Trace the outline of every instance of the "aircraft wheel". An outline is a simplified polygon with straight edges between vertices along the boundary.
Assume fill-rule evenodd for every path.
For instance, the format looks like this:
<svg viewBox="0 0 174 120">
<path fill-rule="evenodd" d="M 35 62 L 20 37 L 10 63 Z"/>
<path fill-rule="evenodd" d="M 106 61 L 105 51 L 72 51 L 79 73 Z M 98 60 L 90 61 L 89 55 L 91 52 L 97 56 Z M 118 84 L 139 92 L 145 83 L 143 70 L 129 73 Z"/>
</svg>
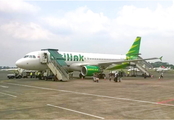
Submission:
<svg viewBox="0 0 174 120">
<path fill-rule="evenodd" d="M 80 72 L 79 77 L 80 78 L 85 78 L 85 76 L 83 76 Z"/>
</svg>

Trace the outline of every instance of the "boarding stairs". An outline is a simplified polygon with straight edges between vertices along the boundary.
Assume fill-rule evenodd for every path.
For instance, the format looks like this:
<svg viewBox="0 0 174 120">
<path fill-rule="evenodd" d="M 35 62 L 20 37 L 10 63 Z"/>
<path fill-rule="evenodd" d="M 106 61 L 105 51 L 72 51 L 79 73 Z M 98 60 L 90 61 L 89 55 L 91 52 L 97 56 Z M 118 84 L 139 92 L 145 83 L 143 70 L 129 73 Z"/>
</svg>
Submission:
<svg viewBox="0 0 174 120">
<path fill-rule="evenodd" d="M 147 76 L 150 76 L 150 74 L 148 70 L 149 68 L 153 68 L 153 66 L 149 63 L 147 61 L 143 60 L 144 61 L 139 61 L 136 63 L 136 67 L 144 74 L 145 72 Z M 142 57 L 138 56 L 138 59 L 144 59 Z"/>
<path fill-rule="evenodd" d="M 147 76 L 150 76 L 150 73 L 144 68 L 140 65 L 138 64 L 136 64 L 136 67 L 144 74 L 145 72 Z"/>
<path fill-rule="evenodd" d="M 64 58 L 63 58 L 61 54 L 59 54 L 57 49 L 46 49 L 49 51 L 50 55 L 50 59 L 47 63 L 47 65 L 50 69 L 54 75 L 55 75 L 58 80 L 66 81 L 69 80 L 69 75 L 65 68 L 67 65 Z"/>
<path fill-rule="evenodd" d="M 145 67 L 143 68 L 149 68 L 147 69 L 152 68 L 154 67 L 148 62 L 144 60 L 143 61 L 139 61 L 138 64 L 142 64 L 140 65 Z M 138 56 L 138 59 L 144 59 L 142 57 Z"/>
<path fill-rule="evenodd" d="M 50 69 L 54 75 L 55 75 L 58 80 L 66 81 L 69 80 L 69 75 L 68 74 L 62 66 L 58 64 L 57 63 L 55 60 L 52 60 L 48 62 L 47 65 Z"/>
</svg>

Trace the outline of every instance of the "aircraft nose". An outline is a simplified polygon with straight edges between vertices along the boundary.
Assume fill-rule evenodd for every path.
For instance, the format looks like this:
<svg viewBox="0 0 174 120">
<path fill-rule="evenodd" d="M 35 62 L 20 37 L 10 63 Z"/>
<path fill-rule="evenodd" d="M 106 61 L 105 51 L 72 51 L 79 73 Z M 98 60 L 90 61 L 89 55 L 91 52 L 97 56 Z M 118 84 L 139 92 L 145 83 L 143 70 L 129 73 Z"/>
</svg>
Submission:
<svg viewBox="0 0 174 120">
<path fill-rule="evenodd" d="M 25 66 L 25 61 L 24 63 L 23 59 L 18 59 L 20 60 L 17 60 L 15 64 L 16 64 L 16 66 L 20 68 L 24 68 Z"/>
</svg>

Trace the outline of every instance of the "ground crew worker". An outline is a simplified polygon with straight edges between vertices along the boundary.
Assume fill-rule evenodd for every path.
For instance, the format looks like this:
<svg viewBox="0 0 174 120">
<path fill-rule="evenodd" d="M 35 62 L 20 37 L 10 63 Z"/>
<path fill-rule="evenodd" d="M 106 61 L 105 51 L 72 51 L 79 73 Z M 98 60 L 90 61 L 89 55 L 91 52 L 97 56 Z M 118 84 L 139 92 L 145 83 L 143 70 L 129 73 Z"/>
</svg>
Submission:
<svg viewBox="0 0 174 120">
<path fill-rule="evenodd" d="M 93 80 L 95 83 L 96 77 L 96 73 L 93 73 Z"/>
<path fill-rule="evenodd" d="M 45 71 L 43 75 L 45 81 L 46 79 L 47 81 L 47 72 Z"/>
<path fill-rule="evenodd" d="M 128 70 L 127 74 L 127 77 L 129 77 L 130 72 Z"/>
<path fill-rule="evenodd" d="M 145 71 L 144 75 L 144 79 L 146 79 L 147 75 Z"/>
<path fill-rule="evenodd" d="M 95 82 L 99 82 L 99 75 L 97 73 L 93 73 L 93 81 Z"/>
<path fill-rule="evenodd" d="M 96 82 L 99 82 L 99 74 L 96 74 Z"/>
<path fill-rule="evenodd" d="M 30 72 L 30 78 L 32 78 L 32 72 Z"/>
<path fill-rule="evenodd" d="M 112 73 L 109 73 L 109 79 L 111 82 L 112 78 Z"/>
<path fill-rule="evenodd" d="M 38 72 L 38 77 L 40 81 L 41 79 L 41 72 Z"/>
<path fill-rule="evenodd" d="M 114 81 L 117 82 L 118 80 L 118 74 L 119 73 L 115 72 Z"/>
<path fill-rule="evenodd" d="M 163 78 L 163 71 L 160 75 L 159 79 Z"/>
<path fill-rule="evenodd" d="M 38 78 L 39 74 L 38 70 L 36 73 L 35 71 L 35 77 Z"/>
<path fill-rule="evenodd" d="M 118 82 L 121 82 L 123 75 L 123 71 L 119 71 L 118 76 Z"/>
</svg>

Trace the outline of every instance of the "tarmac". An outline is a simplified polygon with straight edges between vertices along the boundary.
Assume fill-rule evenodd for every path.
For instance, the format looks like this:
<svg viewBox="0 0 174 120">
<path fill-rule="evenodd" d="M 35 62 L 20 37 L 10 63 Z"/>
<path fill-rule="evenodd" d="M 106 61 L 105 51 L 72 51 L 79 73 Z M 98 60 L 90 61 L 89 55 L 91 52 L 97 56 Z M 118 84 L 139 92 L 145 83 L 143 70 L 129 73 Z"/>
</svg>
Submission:
<svg viewBox="0 0 174 120">
<path fill-rule="evenodd" d="M 6 76 L 7 72 L 2 72 L 1 70 L 0 75 L 0 119 L 174 119 L 173 108 L 174 110 L 174 73 L 164 73 L 164 78 L 159 80 L 157 75 L 153 78 L 149 78 L 145 79 L 142 77 L 123 77 L 122 82 L 116 82 L 103 79 L 99 80 L 99 83 L 93 82 L 91 78 L 81 79 L 75 78 L 67 82 L 51 81 L 39 80 L 35 78 L 11 79 L 7 79 Z"/>
</svg>

